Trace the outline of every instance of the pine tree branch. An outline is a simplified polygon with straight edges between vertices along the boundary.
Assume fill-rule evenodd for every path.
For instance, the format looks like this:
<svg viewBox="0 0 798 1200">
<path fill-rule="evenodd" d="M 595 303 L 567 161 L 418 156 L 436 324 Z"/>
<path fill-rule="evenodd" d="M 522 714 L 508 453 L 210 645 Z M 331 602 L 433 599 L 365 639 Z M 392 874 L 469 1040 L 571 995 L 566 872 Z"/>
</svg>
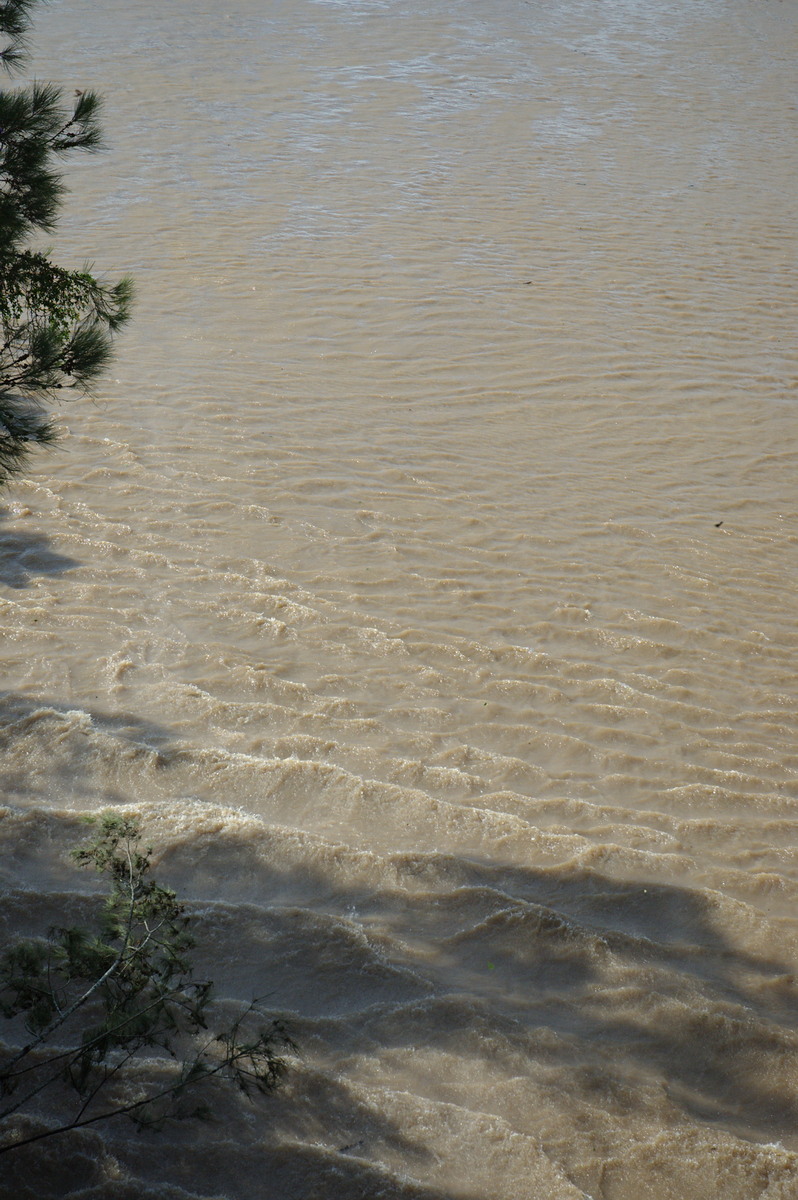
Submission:
<svg viewBox="0 0 798 1200">
<path fill-rule="evenodd" d="M 101 1078 L 95 1086 L 89 1093 L 81 1107 L 77 1115 L 78 1120 L 83 1117 L 93 1101 L 103 1088 L 107 1086 L 109 1080 L 127 1065 L 134 1057 L 137 1051 L 138 1047 L 127 1051 L 122 1059 L 112 1067 L 104 1071 Z"/>
<path fill-rule="evenodd" d="M 4 1154 L 40 1140 L 94 1124 L 100 1121 L 132 1113 L 146 1106 L 154 1105 L 161 1100 L 178 1094 L 196 1086 L 200 1082 L 213 1078 L 232 1066 L 235 1070 L 238 1060 L 247 1058 L 250 1048 L 243 1047 L 228 1055 L 219 1063 L 209 1066 L 202 1057 L 218 1039 L 210 1039 L 195 1057 L 182 1078 L 160 1091 L 131 1103 L 117 1107 L 83 1120 L 67 1122 L 57 1128 L 41 1132 L 6 1146 L 0 1145 L 0 1155 Z M 259 1079 L 258 1075 L 248 1072 L 254 1079 Z M 282 1066 L 282 1060 L 275 1060 Z"/>
<path fill-rule="evenodd" d="M 54 1129 L 45 1131 L 6 1146 L 0 1145 L 0 1155 L 4 1154 L 45 1138 L 54 1136 L 119 1116 L 127 1115 L 145 1106 L 153 1104 L 184 1089 L 188 1086 L 184 1080 L 179 1080 L 174 1084 L 152 1095 L 133 1102 L 80 1121 L 68 1122 Z M 202 1076 L 206 1078 L 219 1073 L 225 1064 L 220 1064 Z"/>
<path fill-rule="evenodd" d="M 26 1056 L 46 1041 L 76 1012 L 85 1005 L 88 1001 L 119 968 L 124 959 L 132 927 L 134 912 L 134 902 L 131 898 L 128 919 L 126 937 L 115 959 L 104 973 L 79 997 L 66 1009 L 58 1019 L 36 1038 L 19 1052 L 10 1062 L 7 1069 L 12 1068 Z"/>
<path fill-rule="evenodd" d="M 148 1005 L 134 1014 L 121 1020 L 109 1030 L 81 1044 L 79 1053 L 97 1046 L 107 1039 L 109 1034 L 114 1035 L 121 1033 L 126 1027 L 160 1006 L 163 1001 L 163 996 L 158 996 Z M 52 1056 L 40 1063 L 34 1063 L 19 1070 L 11 1070 L 7 1068 L 0 1069 L 0 1083 L 19 1078 L 33 1071 L 48 1067 L 57 1062 L 73 1058 L 77 1052 L 72 1048 Z M 0 1113 L 0 1120 L 16 1109 L 12 1108 Z M 23 1057 L 32 1052 L 35 1047 L 22 1052 Z M 22 1056 L 17 1056 L 15 1063 L 22 1060 Z M 45 1039 L 49 1037 L 49 1033 L 45 1035 Z"/>
<path fill-rule="evenodd" d="M 146 879 L 152 851 L 139 852 L 137 823 L 107 814 L 95 841 L 73 853 L 77 861 L 111 877 L 111 888 L 99 937 L 78 929 L 50 930 L 49 942 L 21 942 L 0 960 L 0 966 L 10 1000 L 2 1002 L 7 1017 L 28 1013 L 28 1028 L 45 1027 L 0 1070 L 0 1083 L 11 1093 L 25 1076 L 21 1090 L 0 1114 L 0 1121 L 8 1122 L 59 1081 L 77 1092 L 68 1122 L 0 1147 L 0 1154 L 45 1138 L 125 1114 L 143 1122 L 187 1115 L 178 1098 L 210 1078 L 226 1076 L 245 1093 L 272 1091 L 285 1071 L 285 1062 L 275 1051 L 276 1046 L 296 1048 L 278 1020 L 247 1033 L 250 1018 L 261 1017 L 255 1000 L 223 1032 L 198 1042 L 200 1030 L 207 1029 L 206 1014 L 211 984 L 194 981 L 185 954 L 193 943 L 174 893 Z M 121 1080 L 141 1051 L 158 1047 L 158 1061 L 179 1060 L 186 1042 L 194 1051 L 181 1063 L 179 1074 L 168 1086 L 158 1087 L 154 1080 L 144 1081 L 145 1096 L 128 1103 L 121 1102 L 92 1115 L 91 1110 L 110 1083 Z M 29 1061 L 71 1019 L 83 1012 L 83 1023 L 74 1031 L 79 1043 Z M 79 980 L 79 994 L 68 1004 L 69 990 Z M 99 1025 L 90 1025 L 99 1005 Z M 90 987 L 84 985 L 97 970 Z M 168 1100 L 166 1112 L 158 1110 Z"/>
</svg>

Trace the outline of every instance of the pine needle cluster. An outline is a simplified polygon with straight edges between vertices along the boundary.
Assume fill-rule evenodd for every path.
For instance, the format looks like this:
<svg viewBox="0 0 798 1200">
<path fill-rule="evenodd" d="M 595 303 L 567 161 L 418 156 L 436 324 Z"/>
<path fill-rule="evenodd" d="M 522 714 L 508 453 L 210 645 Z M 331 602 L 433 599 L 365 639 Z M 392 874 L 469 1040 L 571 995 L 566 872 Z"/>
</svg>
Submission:
<svg viewBox="0 0 798 1200">
<path fill-rule="evenodd" d="M 126 277 L 111 285 L 98 280 L 89 265 L 79 272 L 56 266 L 47 253 L 30 248 L 33 237 L 53 231 L 66 189 L 59 168 L 60 161 L 78 151 L 95 152 L 104 145 L 100 123 L 101 99 L 95 92 L 78 90 L 68 104 L 61 88 L 45 83 L 34 84 L 0 91 L 0 486 L 24 467 L 32 447 L 53 443 L 57 431 L 45 408 L 65 389 L 73 388 L 86 393 L 110 361 L 113 337 L 129 318 L 133 292 L 132 280 Z M 26 60 L 26 39 L 34 0 L 0 0 L 0 64 L 8 71 L 20 70 Z"/>
</svg>

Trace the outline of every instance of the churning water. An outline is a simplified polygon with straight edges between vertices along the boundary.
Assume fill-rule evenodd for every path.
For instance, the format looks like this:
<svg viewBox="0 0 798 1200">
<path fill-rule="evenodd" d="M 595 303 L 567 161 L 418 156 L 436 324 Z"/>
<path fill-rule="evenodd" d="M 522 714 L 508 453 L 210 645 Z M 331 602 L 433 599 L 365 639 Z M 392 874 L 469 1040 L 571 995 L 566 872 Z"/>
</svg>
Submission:
<svg viewBox="0 0 798 1200">
<path fill-rule="evenodd" d="M 5 928 L 43 928 L 91 886 L 63 860 L 83 814 L 114 806 L 139 813 L 157 849 L 158 875 L 191 903 L 205 968 L 228 1001 L 260 995 L 289 1019 L 303 1051 L 285 1088 L 260 1109 L 232 1103 L 215 1122 L 141 1134 L 123 1121 L 6 1158 L 5 1196 L 269 1200 L 787 1200 L 798 1198 L 798 722 L 793 657 L 796 644 L 796 8 L 776 0 L 406 0 L 106 0 L 57 0 L 37 15 L 36 75 L 105 92 L 109 154 L 70 167 L 71 196 L 55 246 L 62 261 L 136 275 L 139 307 L 99 398 L 63 407 L 70 435 L 5 496 L 0 535 Z"/>
</svg>

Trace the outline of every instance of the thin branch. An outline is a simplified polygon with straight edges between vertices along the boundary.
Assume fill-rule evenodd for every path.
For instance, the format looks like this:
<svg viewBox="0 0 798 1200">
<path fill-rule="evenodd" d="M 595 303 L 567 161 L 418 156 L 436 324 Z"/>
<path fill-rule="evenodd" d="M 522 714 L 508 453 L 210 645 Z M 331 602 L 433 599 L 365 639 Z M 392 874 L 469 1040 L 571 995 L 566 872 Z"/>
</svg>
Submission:
<svg viewBox="0 0 798 1200">
<path fill-rule="evenodd" d="M 100 977 L 87 990 L 82 996 L 77 998 L 51 1026 L 26 1046 L 9 1062 L 8 1067 L 12 1068 L 28 1054 L 49 1038 L 75 1012 L 84 1005 L 89 999 L 118 969 L 124 958 L 132 927 L 134 904 L 131 900 L 126 937 L 114 961 Z"/>
<path fill-rule="evenodd" d="M 110 1029 L 81 1045 L 80 1052 L 93 1048 L 106 1037 L 116 1035 L 127 1025 L 139 1019 L 162 1004 L 164 997 L 160 994 L 149 1005 L 120 1021 Z M 48 1067 L 54 1063 L 68 1059 L 75 1055 L 75 1050 L 71 1049 L 55 1055 L 41 1062 L 32 1064 L 17 1071 L 5 1069 L 0 1070 L 0 1081 L 7 1079 L 18 1078 L 32 1071 Z M 4 1112 L 0 1114 L 0 1119 L 8 1114 Z M 13 1108 L 7 1112 L 14 1112 Z M 21 1061 L 18 1056 L 16 1061 Z"/>
<path fill-rule="evenodd" d="M 199 1077 L 194 1080 L 183 1077 L 168 1087 L 152 1095 L 83 1120 L 66 1123 L 58 1128 L 45 1131 L 6 1146 L 0 1146 L 0 1155 L 37 1141 L 115 1117 L 128 1114 L 180 1091 L 195 1086 L 201 1081 Z M 226 1059 L 202 1072 L 201 1080 L 213 1077 L 225 1069 L 231 1060 Z M 197 1066 L 201 1065 L 200 1056 L 217 1039 L 212 1039 L 193 1061 L 190 1070 Z"/>
<path fill-rule="evenodd" d="M 107 1069 L 103 1074 L 100 1080 L 87 1096 L 77 1115 L 77 1119 L 80 1119 L 91 1104 L 94 1099 L 114 1075 L 130 1062 L 140 1047 L 136 1047 L 127 1051 L 122 1059 L 111 1068 Z"/>
</svg>

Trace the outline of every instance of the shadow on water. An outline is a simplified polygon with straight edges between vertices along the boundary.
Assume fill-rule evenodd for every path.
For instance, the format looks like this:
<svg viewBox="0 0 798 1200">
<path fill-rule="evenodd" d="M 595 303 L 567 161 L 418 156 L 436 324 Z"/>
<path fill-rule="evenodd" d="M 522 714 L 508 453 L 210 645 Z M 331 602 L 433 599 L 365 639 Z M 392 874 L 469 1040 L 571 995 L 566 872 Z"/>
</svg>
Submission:
<svg viewBox="0 0 798 1200">
<path fill-rule="evenodd" d="M 94 735 L 115 738 L 123 749 L 161 752 L 171 741 L 171 733 L 157 724 L 124 712 L 108 713 L 98 709 L 83 709 L 46 698 L 33 698 L 10 692 L 0 692 L 0 788 L 6 798 L 36 800 L 57 805 L 59 800 L 83 796 L 94 804 L 113 804 L 129 802 L 130 797 L 118 793 L 103 780 L 95 783 L 92 778 L 92 764 L 95 753 Z"/>
<path fill-rule="evenodd" d="M 191 871 L 176 852 L 163 861 L 191 891 L 191 879 L 224 879 L 218 899 L 280 906 L 287 925 L 276 938 L 273 927 L 261 942 L 256 921 L 236 930 L 243 940 L 236 950 L 248 963 L 270 962 L 274 968 L 262 979 L 274 992 L 273 1004 L 320 1019 L 331 997 L 361 1010 L 352 1044 L 339 1049 L 355 1053 L 362 1034 L 386 1050 L 421 1045 L 468 1059 L 490 1027 L 509 1056 L 567 1067 L 575 1087 L 620 1096 L 642 1083 L 666 1093 L 672 1105 L 699 1122 L 759 1141 L 794 1133 L 798 1124 L 798 1072 L 791 1067 L 798 1053 L 798 987 L 789 962 L 732 945 L 721 929 L 716 897 L 698 890 L 646 881 L 621 881 L 578 866 L 532 870 L 464 859 L 402 856 L 413 890 L 341 887 L 336 875 L 266 863 L 249 842 L 229 832 L 202 847 L 193 845 Z M 353 943 L 371 927 L 379 933 L 353 982 Z M 303 915 L 310 910 L 319 916 L 314 946 Z M 340 936 L 341 919 L 347 921 L 352 937 Z M 293 945 L 291 971 L 284 965 Z M 248 881 L 238 894 L 234 880 Z"/>
<path fill-rule="evenodd" d="M 748 930 L 738 945 L 725 932 L 731 920 L 719 894 L 643 880 L 621 880 L 578 866 L 532 869 L 433 854 L 396 854 L 383 878 L 354 886 L 335 858 L 280 859 L 280 836 L 266 828 L 260 840 L 249 826 L 181 836 L 157 863 L 157 875 L 206 911 L 207 966 L 233 995 L 268 994 L 271 1009 L 293 1014 L 297 1035 L 326 1043 L 325 1056 L 397 1060 L 419 1071 L 414 1094 L 457 1105 L 459 1083 L 424 1062 L 461 1062 L 470 1076 L 482 1072 L 492 1089 L 504 1070 L 554 1088 L 550 1103 L 631 1116 L 654 1092 L 698 1125 L 764 1141 L 794 1133 L 798 1120 L 795 1061 L 798 1048 L 798 993 L 790 964 L 772 947 L 757 951 L 757 910 L 739 905 Z M 411 1200 L 444 1200 L 445 1193 L 411 1179 L 425 1177 L 431 1152 L 414 1141 L 398 1120 L 365 1104 L 340 1079 L 299 1067 L 286 1091 L 268 1101 L 269 1119 L 284 1148 L 274 1150 L 275 1181 L 285 1172 L 285 1195 L 311 1195 L 297 1179 L 329 1179 L 336 1195 L 350 1200 L 382 1193 Z M 39 724 L 47 739 L 74 715 L 67 707 L 7 693 L 0 697 L 0 750 L 4 760 Z M 117 739 L 125 750 L 157 747 L 169 759 L 169 732 L 129 714 L 82 713 L 90 728 Z M 46 837 L 34 833 L 20 873 L 27 878 L 36 853 L 72 843 L 81 835 L 77 817 L 41 808 L 35 785 L 30 786 L 31 815 L 49 825 Z M 86 764 L 80 747 L 62 769 L 79 779 Z M 411 1180 L 401 1186 L 380 1162 L 402 1163 Z M 25 778 L 15 770 L 12 789 L 25 809 Z M 99 802 L 131 801 L 105 790 Z M 197 924 L 198 954 L 203 954 L 203 928 Z M 215 1159 L 222 1172 L 228 1149 Z"/>
<path fill-rule="evenodd" d="M 0 527 L 0 584 L 13 589 L 23 589 L 30 586 L 34 578 L 39 575 L 58 576 L 80 565 L 79 561 L 51 549 L 51 542 L 47 535 L 6 530 Z M 0 522 L 8 518 L 0 508 Z"/>
<path fill-rule="evenodd" d="M 155 722 L 124 712 L 107 713 L 99 709 L 79 709 L 75 706 L 43 697 L 34 698 L 17 693 L 0 691 L 0 740 L 0 749 L 9 748 L 14 739 L 29 731 L 31 723 L 51 717 L 63 717 L 81 711 L 96 729 L 129 742 L 140 742 L 147 745 L 165 746 L 172 738 L 171 732 L 165 727 Z"/>
<path fill-rule="evenodd" d="M 34 781 L 25 786 L 24 772 L 8 772 L 6 759 L 19 743 L 26 742 L 36 758 L 54 736 L 69 742 L 75 715 L 134 750 L 155 745 L 168 754 L 169 731 L 127 714 L 80 710 L 50 701 L 7 693 L 0 696 L 0 791 L 14 792 L 15 805 L 0 823 L 0 952 L 18 937 L 36 936 L 66 920 L 90 927 L 104 889 L 71 862 L 68 853 L 88 835 L 80 811 L 64 812 L 40 803 L 47 798 Z M 429 1153 L 406 1136 L 395 1122 L 381 1116 L 352 1094 L 345 1084 L 320 1074 L 297 1069 L 289 1075 L 288 1089 L 264 1100 L 266 1119 L 277 1133 L 278 1144 L 268 1162 L 269 1186 L 268 1196 L 329 1194 L 343 1200 L 371 1200 L 378 1194 L 396 1200 L 450 1200 L 447 1193 L 411 1180 L 400 1181 L 393 1172 L 359 1157 L 365 1133 L 392 1158 L 411 1165 L 428 1161 Z M 163 1197 L 165 1188 L 187 1186 L 193 1195 L 250 1195 L 246 1189 L 229 1191 L 232 1179 L 262 1179 L 265 1152 L 259 1139 L 250 1147 L 250 1137 L 222 1136 L 220 1143 L 200 1128 L 199 1137 L 210 1147 L 202 1162 L 199 1193 L 196 1160 L 197 1123 L 190 1122 L 168 1125 L 167 1141 L 187 1148 L 169 1168 L 153 1157 L 159 1133 L 138 1131 L 124 1119 L 27 1146 L 4 1158 L 0 1196 L 23 1200 L 45 1200 L 90 1187 L 107 1187 L 107 1150 L 130 1162 L 137 1197 Z M 253 1119 L 253 1105 L 245 1097 L 229 1094 L 221 1099 L 212 1128 L 248 1129 Z M 75 791 L 86 765 L 85 739 L 77 736 L 72 754 L 60 751 L 58 772 L 71 776 Z M 40 1114 L 22 1114 L 19 1138 L 45 1128 Z M 104 792 L 103 803 L 130 802 L 130 797 Z M 155 1165 L 158 1178 L 150 1181 L 147 1168 Z"/>
</svg>

